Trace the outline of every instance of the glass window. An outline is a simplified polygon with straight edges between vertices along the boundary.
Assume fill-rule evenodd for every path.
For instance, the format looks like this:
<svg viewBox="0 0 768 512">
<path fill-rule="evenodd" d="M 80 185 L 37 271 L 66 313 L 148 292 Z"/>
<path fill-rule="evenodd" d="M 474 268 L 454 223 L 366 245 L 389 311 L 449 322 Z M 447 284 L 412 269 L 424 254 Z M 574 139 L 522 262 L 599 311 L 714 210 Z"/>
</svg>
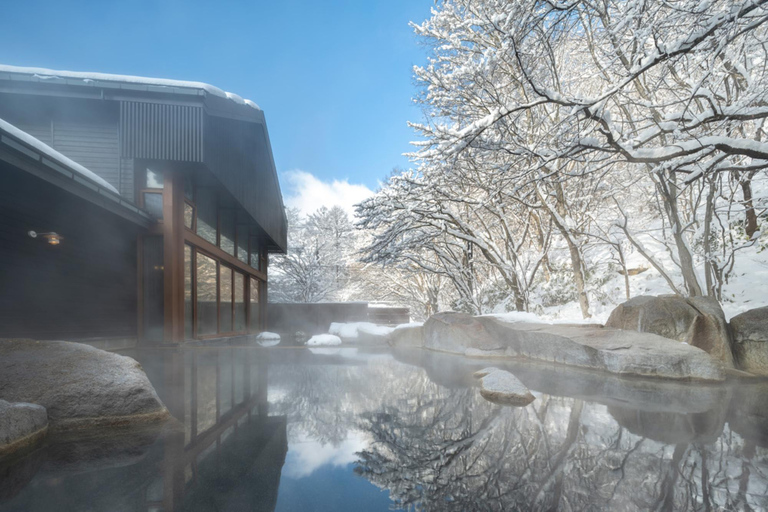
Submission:
<svg viewBox="0 0 768 512">
<path fill-rule="evenodd" d="M 231 255 L 235 255 L 235 210 L 231 209 L 223 209 L 219 211 L 220 219 L 220 243 L 219 245 L 222 250 Z"/>
<path fill-rule="evenodd" d="M 185 202 L 184 211 L 184 224 L 187 229 L 193 229 L 194 223 L 194 206 L 189 203 Z"/>
<path fill-rule="evenodd" d="M 250 260 L 249 264 L 253 269 L 261 270 L 260 260 L 259 255 L 259 242 L 257 237 L 251 237 L 250 252 Z"/>
<path fill-rule="evenodd" d="M 146 188 L 151 189 L 160 189 L 164 188 L 164 179 L 162 171 L 158 171 L 147 169 L 146 172 Z"/>
<path fill-rule="evenodd" d="M 249 228 L 247 225 L 239 224 L 237 227 L 237 256 L 239 260 L 247 264 L 248 262 L 248 238 Z"/>
<path fill-rule="evenodd" d="M 255 278 L 251 278 L 250 283 L 249 318 L 250 332 L 260 332 L 259 300 L 259 289 L 260 281 Z"/>
<path fill-rule="evenodd" d="M 194 188 L 192 179 L 188 176 L 184 176 L 184 192 L 185 198 L 191 201 L 194 201 Z"/>
<path fill-rule="evenodd" d="M 197 304 L 197 331 L 198 335 L 216 334 L 217 330 L 217 266 L 216 261 L 198 252 L 196 257 Z"/>
<path fill-rule="evenodd" d="M 197 214 L 196 231 L 199 236 L 211 243 L 215 245 L 217 242 L 217 204 L 215 192 L 212 188 L 198 188 L 197 194 L 198 196 L 196 205 L 197 209 Z"/>
<path fill-rule="evenodd" d="M 233 330 L 232 285 L 232 270 L 226 266 L 220 265 L 219 282 L 220 286 L 219 325 L 219 333 L 231 332 Z"/>
<path fill-rule="evenodd" d="M 234 331 L 239 332 L 245 331 L 246 327 L 245 276 L 238 272 L 234 272 Z"/>
<path fill-rule="evenodd" d="M 193 336 L 193 313 L 192 290 L 192 249 L 189 245 L 185 245 L 184 250 L 184 311 L 185 339 L 191 339 Z"/>
<path fill-rule="evenodd" d="M 163 219 L 163 198 L 162 193 L 148 192 L 144 192 L 143 195 L 144 208 L 147 212 L 153 216 L 158 219 Z"/>
</svg>

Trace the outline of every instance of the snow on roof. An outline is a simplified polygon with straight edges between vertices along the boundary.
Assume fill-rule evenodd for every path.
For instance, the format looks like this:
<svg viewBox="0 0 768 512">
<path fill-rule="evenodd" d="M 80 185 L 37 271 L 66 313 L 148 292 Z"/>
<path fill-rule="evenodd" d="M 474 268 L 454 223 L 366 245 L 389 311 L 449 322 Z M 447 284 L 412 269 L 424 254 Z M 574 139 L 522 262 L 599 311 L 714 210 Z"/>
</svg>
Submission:
<svg viewBox="0 0 768 512">
<path fill-rule="evenodd" d="M 257 110 L 261 110 L 259 106 L 251 100 L 244 99 L 236 94 L 224 91 L 207 83 L 143 77 L 90 72 L 81 72 L 52 70 L 43 68 L 23 67 L 4 65 L 0 65 L 0 72 L 24 74 L 32 76 L 42 81 L 59 79 L 80 80 L 85 84 L 92 84 L 96 82 L 109 82 L 160 87 L 202 90 L 209 94 L 230 100 L 241 105 L 246 105 Z"/>
<path fill-rule="evenodd" d="M 64 165 L 81 176 L 86 178 L 94 182 L 101 187 L 119 195 L 119 192 L 110 184 L 98 175 L 52 148 L 38 139 L 19 129 L 0 118 L 0 129 L 23 142 L 49 158 L 59 163 Z"/>
</svg>

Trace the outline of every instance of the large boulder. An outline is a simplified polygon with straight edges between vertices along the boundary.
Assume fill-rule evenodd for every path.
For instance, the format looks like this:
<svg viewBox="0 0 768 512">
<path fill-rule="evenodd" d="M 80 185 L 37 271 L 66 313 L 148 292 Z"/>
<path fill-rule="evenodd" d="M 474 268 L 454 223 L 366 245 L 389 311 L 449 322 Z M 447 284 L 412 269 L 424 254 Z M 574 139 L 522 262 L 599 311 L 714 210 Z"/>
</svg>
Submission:
<svg viewBox="0 0 768 512">
<path fill-rule="evenodd" d="M 396 327 L 387 337 L 387 341 L 391 347 L 422 347 L 424 344 L 424 328 L 422 324 L 405 324 Z"/>
<path fill-rule="evenodd" d="M 747 311 L 732 318 L 730 323 L 734 342 L 734 350 L 737 361 L 742 369 L 758 375 L 768 376 L 768 307 L 762 307 Z"/>
<path fill-rule="evenodd" d="M 32 446 L 45 435 L 48 425 L 47 413 L 44 407 L 27 403 L 10 403 L 0 399 L 0 456 L 25 448 Z"/>
<path fill-rule="evenodd" d="M 169 414 L 138 362 L 131 358 L 101 350 L 87 345 L 60 341 L 2 340 L 0 344 L 0 398 L 13 402 L 26 402 L 41 405 L 47 410 L 49 423 L 52 429 L 80 428 L 154 421 L 167 419 Z"/>
<path fill-rule="evenodd" d="M 722 309 L 718 301 L 710 297 L 697 297 L 687 298 L 676 295 L 665 295 L 661 296 L 638 296 L 618 306 L 611 314 L 606 323 L 606 327 L 650 333 L 681 342 L 700 348 L 730 367 L 734 364 L 730 331 Z"/>
<path fill-rule="evenodd" d="M 675 343 L 654 334 L 583 325 L 549 324 L 522 322 L 508 322 L 492 317 L 475 317 L 454 313 L 431 318 L 425 325 L 425 348 L 475 357 L 515 358 L 536 360 L 604 371 L 624 375 L 712 381 L 722 381 L 726 378 L 724 366 L 701 349 L 682 343 Z"/>
<path fill-rule="evenodd" d="M 424 347 L 433 350 L 464 354 L 468 349 L 475 349 L 490 352 L 504 349 L 504 345 L 490 333 L 478 319 L 468 314 L 452 312 L 443 312 L 434 315 L 428 319 L 424 326 Z"/>
</svg>

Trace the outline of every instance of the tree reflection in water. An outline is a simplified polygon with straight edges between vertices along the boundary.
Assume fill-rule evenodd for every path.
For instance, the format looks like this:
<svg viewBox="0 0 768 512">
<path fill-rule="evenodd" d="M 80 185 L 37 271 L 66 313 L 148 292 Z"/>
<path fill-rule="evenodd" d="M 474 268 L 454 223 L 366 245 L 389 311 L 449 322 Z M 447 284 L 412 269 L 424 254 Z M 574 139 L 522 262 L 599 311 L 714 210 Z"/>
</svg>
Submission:
<svg viewBox="0 0 768 512">
<path fill-rule="evenodd" d="M 355 431 L 368 438 L 367 447 L 358 453 L 356 472 L 387 491 L 398 508 L 421 510 L 758 510 L 768 507 L 767 385 L 704 386 L 619 379 L 598 374 L 526 365 L 509 366 L 537 395 L 537 400 L 523 408 L 497 406 L 484 400 L 466 377 L 477 367 L 464 359 L 422 353 L 409 365 L 390 359 L 376 358 L 369 361 L 307 355 L 284 362 L 270 372 L 270 407 L 275 413 L 287 415 L 289 443 L 299 435 L 337 445 Z"/>
</svg>

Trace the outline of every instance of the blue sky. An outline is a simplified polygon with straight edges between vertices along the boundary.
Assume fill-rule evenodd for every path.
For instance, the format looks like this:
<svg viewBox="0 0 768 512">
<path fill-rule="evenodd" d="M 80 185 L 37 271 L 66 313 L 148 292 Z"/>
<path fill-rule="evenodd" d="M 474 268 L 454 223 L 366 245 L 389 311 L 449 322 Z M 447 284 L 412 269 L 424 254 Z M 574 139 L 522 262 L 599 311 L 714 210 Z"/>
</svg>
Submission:
<svg viewBox="0 0 768 512">
<path fill-rule="evenodd" d="M 337 195 L 350 196 L 338 187 L 361 185 L 371 189 L 396 166 L 408 168 L 408 160 L 402 156 L 416 136 L 405 122 L 420 119 L 420 110 L 410 102 L 417 92 L 412 79 L 412 65 L 425 63 L 426 55 L 407 23 L 428 18 L 432 0 L 392 0 L 320 1 L 278 0 L 232 1 L 164 0 L 108 1 L 27 0 L 3 3 L 3 28 L 0 32 L 0 63 L 78 71 L 94 71 L 207 82 L 255 101 L 265 110 L 276 164 L 282 178 L 284 196 L 302 195 L 302 187 L 314 187 L 312 194 L 318 198 L 326 194 L 322 186 L 329 186 Z"/>
</svg>

